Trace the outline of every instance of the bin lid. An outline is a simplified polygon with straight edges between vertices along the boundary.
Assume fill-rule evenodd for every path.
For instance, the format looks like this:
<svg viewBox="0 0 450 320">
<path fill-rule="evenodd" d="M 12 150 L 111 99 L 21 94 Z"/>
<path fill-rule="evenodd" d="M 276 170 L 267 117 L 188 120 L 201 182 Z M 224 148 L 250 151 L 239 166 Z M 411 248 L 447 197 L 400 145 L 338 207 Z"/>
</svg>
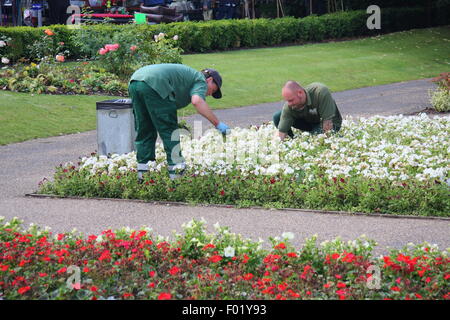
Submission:
<svg viewBox="0 0 450 320">
<path fill-rule="evenodd" d="M 99 110 L 123 109 L 132 108 L 132 100 L 130 99 L 115 99 L 111 100 L 107 100 L 99 102 L 96 103 L 96 109 Z"/>
</svg>

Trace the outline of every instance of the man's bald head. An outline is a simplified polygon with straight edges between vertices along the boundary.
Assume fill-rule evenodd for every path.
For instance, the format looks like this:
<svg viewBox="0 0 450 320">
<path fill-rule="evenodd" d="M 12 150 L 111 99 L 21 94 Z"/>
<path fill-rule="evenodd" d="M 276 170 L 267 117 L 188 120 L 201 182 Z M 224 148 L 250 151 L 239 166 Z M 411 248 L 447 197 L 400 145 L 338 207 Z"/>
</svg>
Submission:
<svg viewBox="0 0 450 320">
<path fill-rule="evenodd" d="M 288 106 L 294 109 L 302 109 L 306 101 L 306 94 L 303 88 L 295 81 L 290 80 L 286 82 L 286 83 L 283 87 L 282 91 L 282 95 L 284 99 L 288 104 Z"/>
<path fill-rule="evenodd" d="M 300 85 L 300 84 L 295 81 L 291 80 L 290 80 L 286 82 L 283 88 L 283 89 L 287 89 L 294 92 L 299 90 L 303 90 L 303 89 Z"/>
</svg>

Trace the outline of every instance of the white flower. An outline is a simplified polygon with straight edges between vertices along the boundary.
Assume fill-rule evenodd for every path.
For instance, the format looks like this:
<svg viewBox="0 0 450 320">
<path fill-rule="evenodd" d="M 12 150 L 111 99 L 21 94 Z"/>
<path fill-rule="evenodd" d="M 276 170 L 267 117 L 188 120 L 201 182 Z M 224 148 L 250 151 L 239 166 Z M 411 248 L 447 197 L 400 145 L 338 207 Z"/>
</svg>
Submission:
<svg viewBox="0 0 450 320">
<path fill-rule="evenodd" d="M 224 256 L 226 257 L 230 257 L 230 258 L 235 256 L 235 249 L 233 247 L 229 246 L 224 249 Z"/>
<path fill-rule="evenodd" d="M 4 57 L 2 57 L 1 62 L 4 64 L 9 64 L 10 62 L 10 60 L 8 58 Z"/>
<path fill-rule="evenodd" d="M 287 240 L 291 240 L 294 239 L 295 235 L 291 232 L 286 232 L 282 233 L 282 238 Z"/>
<path fill-rule="evenodd" d="M 296 175 L 301 170 L 306 181 L 315 181 L 317 172 L 323 172 L 330 179 L 354 177 L 391 180 L 393 183 L 404 182 L 408 184 L 408 180 L 439 180 L 450 185 L 450 163 L 447 156 L 450 151 L 447 134 L 450 128 L 450 117 L 431 118 L 423 114 L 415 117 L 398 116 L 362 118 L 357 121 L 344 120 L 339 136 L 315 136 L 308 133 L 296 132 L 296 138 L 282 143 L 274 143 L 273 137 L 277 129 L 271 124 L 247 128 L 234 128 L 224 141 L 222 135 L 214 129 L 206 131 L 192 138 L 186 135 L 181 135 L 181 147 L 186 163 L 186 169 L 200 176 L 212 174 L 225 175 L 232 171 L 240 172 L 243 178 L 253 175 Z M 115 155 L 110 158 L 99 156 L 83 158 L 79 167 L 92 175 L 101 174 L 112 175 L 129 170 L 137 170 L 136 152 L 123 155 Z M 168 168 L 163 144 L 157 143 L 156 160 L 148 163 L 150 172 L 164 172 Z M 161 33 L 154 38 L 160 39 Z M 323 144 L 329 146 L 324 150 Z"/>
<path fill-rule="evenodd" d="M 175 35 L 173 38 L 173 40 L 177 41 L 179 39 L 178 35 Z"/>
<path fill-rule="evenodd" d="M 0 48 L 3 47 L 5 47 L 7 45 L 5 41 L 0 41 Z"/>
</svg>

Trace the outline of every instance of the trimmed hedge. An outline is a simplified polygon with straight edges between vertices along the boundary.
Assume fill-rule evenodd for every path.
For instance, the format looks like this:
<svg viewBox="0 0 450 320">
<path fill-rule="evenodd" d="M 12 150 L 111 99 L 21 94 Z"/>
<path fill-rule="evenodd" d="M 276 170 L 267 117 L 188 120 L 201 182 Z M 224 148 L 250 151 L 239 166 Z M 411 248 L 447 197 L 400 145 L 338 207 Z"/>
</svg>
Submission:
<svg viewBox="0 0 450 320">
<path fill-rule="evenodd" d="M 290 17 L 277 19 L 231 20 L 216 20 L 205 22 L 187 22 L 153 25 L 115 25 L 105 24 L 82 27 L 91 29 L 95 33 L 99 34 L 119 32 L 125 28 L 133 28 L 135 32 L 147 33 L 150 40 L 154 35 L 163 32 L 170 36 L 179 35 L 180 47 L 187 53 L 203 52 L 241 48 L 272 46 L 283 44 L 298 44 L 350 37 L 373 35 L 417 28 L 426 27 L 426 9 L 422 7 L 413 7 L 411 8 L 392 8 L 382 9 L 381 16 L 381 30 L 369 30 L 366 26 L 368 15 L 365 10 L 341 12 L 319 16 L 309 16 L 301 19 Z M 54 31 L 58 41 L 66 42 L 72 58 L 80 58 L 80 52 L 71 37 L 74 31 L 69 29 L 64 25 L 54 25 L 49 27 L 36 28 L 26 27 L 6 27 L 0 28 L 0 35 L 5 35 L 13 39 L 5 55 L 12 60 L 16 60 L 20 58 L 32 58 L 27 47 L 39 38 L 45 29 L 50 28 Z M 444 7 L 433 7 L 433 26 L 448 24 L 449 19 L 450 5 L 444 5 Z"/>
</svg>

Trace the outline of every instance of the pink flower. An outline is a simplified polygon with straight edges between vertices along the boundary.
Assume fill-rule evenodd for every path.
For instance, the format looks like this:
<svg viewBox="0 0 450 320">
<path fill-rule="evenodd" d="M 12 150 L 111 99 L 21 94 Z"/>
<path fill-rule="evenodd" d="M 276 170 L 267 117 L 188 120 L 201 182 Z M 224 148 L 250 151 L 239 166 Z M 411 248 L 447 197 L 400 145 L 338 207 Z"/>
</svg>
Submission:
<svg viewBox="0 0 450 320">
<path fill-rule="evenodd" d="M 106 46 L 105 44 L 105 49 L 107 49 L 109 51 L 114 51 L 119 50 L 117 49 L 121 46 L 118 44 L 107 44 Z"/>
<path fill-rule="evenodd" d="M 56 57 L 56 61 L 60 62 L 64 62 L 65 60 L 65 59 L 64 55 L 57 55 Z"/>
<path fill-rule="evenodd" d="M 73 289 L 78 290 L 82 289 L 81 288 L 81 284 L 79 283 L 74 283 L 76 284 L 72 284 Z"/>
<path fill-rule="evenodd" d="M 101 55 L 105 55 L 109 50 L 105 49 L 106 48 L 102 48 L 99 50 L 99 54 Z"/>
<path fill-rule="evenodd" d="M 130 50 L 134 52 L 135 51 L 137 50 L 137 46 L 135 45 L 134 45 L 130 47 Z"/>
</svg>

